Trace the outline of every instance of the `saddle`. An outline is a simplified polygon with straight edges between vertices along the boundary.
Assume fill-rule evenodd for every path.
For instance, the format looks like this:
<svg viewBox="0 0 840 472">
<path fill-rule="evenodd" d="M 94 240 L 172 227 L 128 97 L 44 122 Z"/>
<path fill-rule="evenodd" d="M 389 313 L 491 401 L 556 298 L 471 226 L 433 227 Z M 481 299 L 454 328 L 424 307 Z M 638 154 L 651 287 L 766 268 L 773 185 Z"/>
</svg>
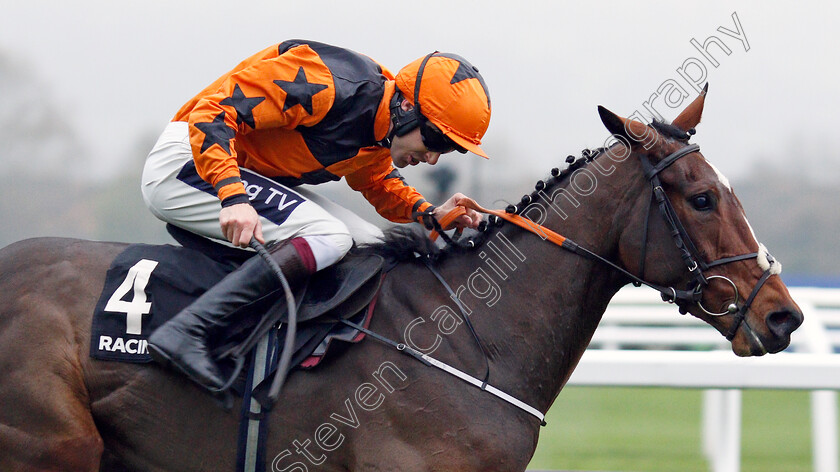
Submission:
<svg viewBox="0 0 840 472">
<path fill-rule="evenodd" d="M 95 310 L 91 335 L 91 356 L 96 359 L 135 362 L 151 362 L 144 344 L 149 334 L 254 254 L 220 244 L 169 225 L 166 229 L 182 246 L 134 244 L 130 246 L 114 260 L 108 272 L 102 294 Z M 384 259 L 377 254 L 350 252 L 342 261 L 313 275 L 305 286 L 296 291 L 298 326 L 292 365 L 311 369 L 341 344 L 358 342 L 365 335 L 342 324 L 341 319 L 352 319 L 355 323 L 366 325 L 373 310 L 365 310 L 378 292 Z M 234 330 L 208 340 L 212 354 L 226 375 L 237 377 L 249 352 L 269 332 L 280 324 L 281 330 L 276 337 L 283 339 L 287 307 L 285 299 L 276 300 L 266 297 L 244 307 L 244 320 Z M 149 305 L 140 324 L 129 320 L 144 303 Z"/>
</svg>

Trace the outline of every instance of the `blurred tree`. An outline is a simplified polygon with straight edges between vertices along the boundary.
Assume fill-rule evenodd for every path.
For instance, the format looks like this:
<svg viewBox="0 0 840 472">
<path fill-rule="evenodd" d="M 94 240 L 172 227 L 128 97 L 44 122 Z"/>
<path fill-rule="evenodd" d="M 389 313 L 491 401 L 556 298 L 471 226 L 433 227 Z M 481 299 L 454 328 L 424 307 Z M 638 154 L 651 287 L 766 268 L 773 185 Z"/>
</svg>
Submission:
<svg viewBox="0 0 840 472">
<path fill-rule="evenodd" d="M 143 162 L 156 137 L 146 136 L 132 149 L 136 154 L 120 175 L 107 182 L 95 181 L 85 174 L 91 163 L 81 141 L 69 123 L 72 116 L 60 112 L 45 86 L 22 64 L 0 50 L 0 94 L 3 98 L 3 105 L 0 109 L 0 198 L 4 202 L 0 209 L 0 246 L 25 238 L 40 236 L 60 236 L 107 240 L 157 242 L 169 240 L 162 223 L 155 219 L 146 209 L 139 192 L 139 181 Z"/>
<path fill-rule="evenodd" d="M 132 155 L 124 161 L 129 162 L 118 176 L 99 185 L 96 191 L 87 192 L 78 205 L 92 210 L 97 216 L 96 223 L 92 229 L 91 237 L 102 240 L 129 242 L 159 243 L 172 241 L 165 229 L 165 224 L 152 215 L 146 206 L 140 191 L 140 182 L 143 165 L 147 155 L 157 139 L 157 134 L 148 133 L 138 139 L 131 149 Z"/>
<path fill-rule="evenodd" d="M 0 50 L 0 94 L 3 98 L 3 105 L 0 110 L 0 194 L 3 204 L 0 208 L 0 242 L 4 245 L 23 238 L 40 235 L 53 235 L 84 236 L 96 217 L 93 213 L 83 208 L 72 208 L 72 204 L 85 189 L 74 182 L 74 165 L 84 153 L 77 138 L 63 115 L 58 112 L 47 91 L 24 65 Z"/>
<path fill-rule="evenodd" d="M 12 175 L 16 178 L 22 174 L 80 177 L 87 162 L 86 153 L 71 126 L 72 114 L 63 112 L 50 95 L 49 90 L 23 64 L 0 50 L 0 94 L 3 98 L 3 105 L 0 109 L 0 139 L 2 143 L 0 175 L 5 176 Z"/>
</svg>

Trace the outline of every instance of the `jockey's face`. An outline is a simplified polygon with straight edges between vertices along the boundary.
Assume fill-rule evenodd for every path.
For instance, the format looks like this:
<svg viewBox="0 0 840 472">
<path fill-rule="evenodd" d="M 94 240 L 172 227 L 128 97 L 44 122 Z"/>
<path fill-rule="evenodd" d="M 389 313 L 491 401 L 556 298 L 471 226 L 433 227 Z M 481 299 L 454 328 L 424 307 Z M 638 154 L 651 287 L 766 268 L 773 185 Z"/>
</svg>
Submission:
<svg viewBox="0 0 840 472">
<path fill-rule="evenodd" d="M 402 136 L 396 136 L 393 138 L 390 150 L 393 161 L 395 167 L 402 168 L 411 165 L 416 165 L 422 161 L 431 165 L 436 164 L 441 154 L 437 152 L 429 151 L 425 146 L 422 139 L 420 127 L 419 127 Z"/>
</svg>

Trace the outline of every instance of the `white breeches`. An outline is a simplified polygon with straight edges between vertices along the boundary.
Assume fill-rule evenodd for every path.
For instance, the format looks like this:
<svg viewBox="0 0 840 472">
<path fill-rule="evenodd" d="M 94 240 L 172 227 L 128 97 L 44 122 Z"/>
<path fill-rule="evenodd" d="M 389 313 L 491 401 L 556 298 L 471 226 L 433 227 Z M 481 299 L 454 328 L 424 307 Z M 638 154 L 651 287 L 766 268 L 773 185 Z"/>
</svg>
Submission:
<svg viewBox="0 0 840 472">
<path fill-rule="evenodd" d="M 304 237 L 312 249 L 319 270 L 341 259 L 351 247 L 354 239 L 359 243 L 373 242 L 383 235 L 378 228 L 348 210 L 310 190 L 299 187 L 291 189 L 248 169 L 240 168 L 241 176 L 251 203 L 259 214 L 265 241 L 282 241 L 297 237 Z M 157 218 L 220 243 L 230 245 L 224 236 L 219 223 L 220 203 L 212 186 L 199 177 L 195 168 L 188 136 L 188 124 L 184 122 L 170 122 L 149 155 L 144 167 L 141 190 L 147 206 Z"/>
</svg>

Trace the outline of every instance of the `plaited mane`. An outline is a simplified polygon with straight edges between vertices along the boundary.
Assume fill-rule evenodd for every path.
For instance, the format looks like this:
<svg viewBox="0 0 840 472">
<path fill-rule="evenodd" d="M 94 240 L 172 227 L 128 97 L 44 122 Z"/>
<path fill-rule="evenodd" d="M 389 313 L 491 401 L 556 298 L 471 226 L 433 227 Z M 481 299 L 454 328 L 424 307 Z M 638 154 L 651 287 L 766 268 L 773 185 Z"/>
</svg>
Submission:
<svg viewBox="0 0 840 472">
<path fill-rule="evenodd" d="M 465 236 L 454 244 L 450 244 L 441 249 L 428 238 L 427 232 L 418 224 L 407 225 L 390 228 L 384 231 L 384 237 L 381 242 L 355 247 L 352 251 L 361 252 L 372 252 L 392 260 L 404 260 L 414 258 L 415 253 L 439 258 L 451 253 L 469 251 L 481 247 L 488 236 L 504 223 L 502 219 L 491 216 L 483 221 L 477 231 L 465 230 Z M 525 195 L 515 204 L 509 204 L 506 210 L 510 213 L 520 213 L 532 201 L 537 201 L 539 191 L 551 190 L 568 181 L 568 177 L 575 171 L 585 166 L 593 159 L 602 153 L 603 149 L 594 150 L 584 149 L 580 158 L 569 155 L 565 161 L 570 164 L 563 170 L 556 168 L 552 169 L 549 176 L 542 180 L 538 181 L 533 192 Z"/>
<path fill-rule="evenodd" d="M 414 258 L 414 253 L 431 256 L 437 258 L 455 252 L 469 251 L 481 247 L 490 234 L 505 223 L 499 218 L 492 215 L 483 221 L 476 233 L 466 229 L 465 234 L 475 233 L 441 249 L 429 240 L 427 234 L 418 224 L 396 227 L 386 230 L 383 242 L 365 246 L 358 250 L 372 251 L 391 259 L 402 260 Z M 569 176 L 579 169 L 588 166 L 591 161 L 605 154 L 606 148 L 584 149 L 578 158 L 572 155 L 566 156 L 567 167 L 563 169 L 553 168 L 547 177 L 536 182 L 533 192 L 523 195 L 517 203 L 508 202 L 506 212 L 519 214 L 533 202 L 542 201 L 539 192 L 549 193 L 561 185 L 568 184 Z M 651 125 L 661 136 L 687 142 L 694 130 L 685 131 L 669 123 L 654 120 Z"/>
</svg>

